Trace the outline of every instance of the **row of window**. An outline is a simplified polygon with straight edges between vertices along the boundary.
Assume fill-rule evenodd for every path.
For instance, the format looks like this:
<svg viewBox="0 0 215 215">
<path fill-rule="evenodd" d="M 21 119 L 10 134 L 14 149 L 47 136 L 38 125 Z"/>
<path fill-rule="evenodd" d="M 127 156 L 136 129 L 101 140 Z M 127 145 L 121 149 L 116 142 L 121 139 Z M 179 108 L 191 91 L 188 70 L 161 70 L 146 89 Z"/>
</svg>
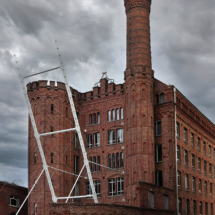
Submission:
<svg viewBox="0 0 215 215">
<path fill-rule="evenodd" d="M 186 199 L 185 211 L 185 215 L 187 215 L 191 214 L 191 210 L 193 210 L 193 211 L 192 215 L 197 215 L 197 201 L 195 200 L 191 201 L 193 202 L 193 207 L 191 207 L 190 202 L 190 200 L 188 199 Z M 182 215 L 182 198 L 179 198 L 178 201 L 179 214 L 177 215 Z M 203 214 L 203 205 L 202 201 L 199 201 L 198 215 L 200 214 L 201 215 Z M 205 206 L 204 211 L 205 211 L 205 215 L 209 215 L 209 206 L 208 202 L 205 202 Z M 210 215 L 214 215 L 213 212 L 213 203 L 210 203 Z"/>
<path fill-rule="evenodd" d="M 96 113 L 90 114 L 89 117 L 89 125 L 98 124 L 100 124 L 100 113 L 98 112 Z"/>
<path fill-rule="evenodd" d="M 189 191 L 190 187 L 189 189 L 189 175 L 187 174 L 185 174 L 185 190 Z M 192 176 L 192 192 L 196 193 L 196 177 Z M 177 172 L 178 184 L 178 188 L 181 188 L 182 179 L 181 178 L 181 172 L 179 171 Z M 202 181 L 200 178 L 198 181 L 198 186 L 199 194 L 202 194 Z M 204 181 L 204 194 L 207 195 L 208 195 L 208 182 L 206 181 Z M 209 186 L 210 195 L 212 198 L 213 194 L 213 185 L 211 182 Z"/>
<path fill-rule="evenodd" d="M 116 111 L 114 108 L 111 112 L 111 110 L 108 111 L 108 121 L 113 121 L 123 119 L 123 108 L 117 108 Z"/>
<path fill-rule="evenodd" d="M 88 159 L 90 164 L 89 163 L 91 171 L 92 172 L 100 171 L 100 156 L 93 156 L 95 157 L 91 157 Z"/>
<path fill-rule="evenodd" d="M 184 127 L 184 142 L 187 143 L 188 143 L 188 133 L 187 128 Z M 194 147 L 195 147 L 195 138 L 193 133 L 191 132 L 190 138 L 191 142 L 191 146 Z M 196 144 L 197 142 L 196 146 L 199 151 L 201 151 L 201 142 L 199 137 L 196 138 Z M 180 125 L 177 121 L 176 125 L 177 127 L 177 132 L 176 134 L 179 138 L 180 136 Z M 207 155 L 206 151 L 207 151 L 206 147 L 206 143 L 207 142 L 203 141 L 203 152 L 206 156 Z M 212 148 L 210 144 L 208 147 L 208 153 L 209 157 L 212 157 Z M 214 161 L 215 159 L 215 149 L 214 147 L 213 151 Z"/>
<path fill-rule="evenodd" d="M 161 95 L 156 94 L 155 97 L 155 104 L 164 103 L 164 93 L 159 94 Z"/>
<path fill-rule="evenodd" d="M 189 166 L 189 160 L 188 151 L 186 150 L 184 150 L 184 161 L 186 166 Z M 196 167 L 196 162 L 195 155 L 193 154 L 191 154 L 191 161 L 192 169 L 195 169 Z M 177 145 L 177 161 L 180 162 L 181 162 L 181 157 L 180 146 Z M 202 158 L 198 157 L 198 171 L 201 172 L 201 159 Z M 204 159 L 203 165 L 204 163 L 204 174 L 207 175 L 207 163 Z M 209 172 L 209 176 L 212 176 L 212 165 L 210 162 L 208 166 Z M 214 167 L 214 172 L 215 170 L 215 165 Z"/>
<path fill-rule="evenodd" d="M 111 168 L 115 168 L 113 169 L 118 168 L 123 168 L 123 152 L 120 153 L 112 154 L 113 155 L 109 154 L 108 155 L 108 167 Z"/>
<path fill-rule="evenodd" d="M 154 194 L 151 190 L 149 193 L 148 191 L 148 206 L 149 208 L 153 208 L 155 207 L 154 204 Z M 168 210 L 169 208 L 169 196 L 165 194 L 164 196 L 163 194 L 163 209 Z"/>
</svg>

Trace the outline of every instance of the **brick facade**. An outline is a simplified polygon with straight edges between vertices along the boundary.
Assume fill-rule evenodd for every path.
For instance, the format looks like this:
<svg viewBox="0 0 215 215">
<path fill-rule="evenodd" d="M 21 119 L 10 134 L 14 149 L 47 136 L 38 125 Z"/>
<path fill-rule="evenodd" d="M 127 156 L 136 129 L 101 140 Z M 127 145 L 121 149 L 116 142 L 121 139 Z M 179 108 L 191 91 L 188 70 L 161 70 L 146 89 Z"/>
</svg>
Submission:
<svg viewBox="0 0 215 215">
<path fill-rule="evenodd" d="M 92 179 L 100 184 L 99 208 L 106 207 L 110 214 L 115 210 L 120 210 L 114 214 L 120 213 L 127 214 L 140 213 L 137 211 L 148 211 L 144 214 L 168 214 L 176 214 L 177 202 L 177 191 L 180 202 L 179 209 L 181 214 L 186 214 L 186 208 L 190 208 L 187 214 L 192 213 L 196 203 L 196 214 L 200 213 L 200 204 L 202 203 L 202 214 L 207 214 L 206 208 L 208 205 L 208 214 L 212 213 L 214 190 L 213 180 L 215 175 L 214 144 L 215 126 L 177 90 L 177 104 L 174 103 L 173 86 L 167 85 L 154 78 L 154 72 L 151 67 L 150 28 L 150 14 L 151 0 L 125 0 L 125 6 L 127 18 L 127 63 L 124 75 L 125 83 L 116 85 L 106 77 L 102 78 L 92 91 L 81 93 L 70 87 L 72 93 L 87 153 L 88 160 L 96 161 L 107 167 L 111 164 L 111 168 L 96 167 L 92 166 Z M 49 86 L 46 81 L 39 81 L 27 84 L 28 95 L 31 103 L 39 133 L 45 133 L 74 127 L 74 122 L 64 84 L 51 82 Z M 49 169 L 55 192 L 57 197 L 67 196 L 77 177 L 57 171 L 51 168 L 57 168 L 69 172 L 80 172 L 83 165 L 83 157 L 80 149 L 75 142 L 75 132 L 69 132 L 42 137 L 41 141 L 44 152 Z M 37 203 L 37 215 L 44 215 L 48 214 L 51 201 L 51 196 L 45 175 L 42 175 L 36 188 L 30 196 L 28 204 L 29 210 L 28 215 L 32 214 Z M 29 187 L 31 188 L 42 170 L 42 164 L 32 127 L 29 120 Z M 71 204 L 67 207 L 62 199 L 59 204 L 51 206 L 52 215 L 55 209 L 61 213 L 70 214 L 76 206 Z M 87 195 L 87 180 L 83 178 L 87 176 L 86 171 L 84 171 L 79 181 L 79 195 Z M 89 210 L 98 206 L 93 205 L 87 206 L 83 204 L 80 208 L 83 214 L 101 213 Z M 75 204 L 85 203 L 92 204 L 94 200 L 89 199 L 76 200 Z M 176 118 L 179 132 L 176 144 L 175 121 L 175 106 L 176 108 Z M 202 193 L 199 193 L 198 180 L 201 179 Z M 201 149 L 197 149 L 197 137 L 200 138 Z M 195 190 L 192 190 L 192 177 L 195 177 Z M 179 186 L 177 187 L 176 177 L 180 171 Z M 109 182 L 116 184 L 110 193 Z M 176 151 L 180 149 L 180 157 L 177 162 Z M 185 127 L 187 132 L 187 139 L 183 140 Z M 201 161 L 201 167 L 198 172 L 198 157 Z M 205 183 L 207 181 L 207 193 L 203 192 Z M 192 169 L 192 156 L 195 157 L 195 164 Z M 194 141 L 191 146 L 191 132 L 194 136 Z M 120 180 L 124 181 L 124 188 L 120 187 Z M 205 141 L 205 153 L 203 153 L 203 141 Z M 110 204 L 111 206 L 101 205 L 101 203 Z M 100 145 L 96 142 L 100 136 Z M 78 170 L 75 165 L 78 159 Z M 209 154 L 209 144 L 211 152 L 211 158 Z M 72 213 L 80 214 L 79 210 Z M 123 139 L 120 135 L 123 130 Z M 204 173 L 204 162 L 206 169 Z"/>
<path fill-rule="evenodd" d="M 8 183 L 2 182 L 0 182 L 0 214 L 5 215 L 15 215 L 21 205 L 26 197 L 28 193 L 28 188 L 23 187 Z M 26 215 L 28 212 L 28 202 L 26 202 L 23 207 L 19 213 L 21 215 Z M 17 200 L 18 201 L 17 204 L 12 204 L 14 203 L 9 200 L 13 198 L 14 196 Z"/>
</svg>

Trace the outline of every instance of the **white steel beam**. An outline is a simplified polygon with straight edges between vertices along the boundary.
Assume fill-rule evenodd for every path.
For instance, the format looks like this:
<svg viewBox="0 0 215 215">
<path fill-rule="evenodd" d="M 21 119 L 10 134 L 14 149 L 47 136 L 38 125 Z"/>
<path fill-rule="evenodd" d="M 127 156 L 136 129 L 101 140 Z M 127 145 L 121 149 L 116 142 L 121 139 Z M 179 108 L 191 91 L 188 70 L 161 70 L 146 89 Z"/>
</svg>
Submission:
<svg viewBox="0 0 215 215">
<path fill-rule="evenodd" d="M 56 134 L 61 133 L 63 133 L 76 130 L 76 128 L 70 128 L 72 129 L 68 129 L 56 131 L 46 133 L 40 134 L 40 136 L 44 136 Z"/>
<path fill-rule="evenodd" d="M 93 197 L 93 195 L 82 195 L 84 196 L 79 196 L 65 197 L 60 197 L 56 199 L 67 199 L 67 198 L 71 199 L 82 198 Z"/>
<path fill-rule="evenodd" d="M 17 215 L 18 215 L 23 206 L 31 193 L 33 189 L 36 185 L 36 184 L 40 178 L 44 171 L 44 169 L 43 169 L 39 176 L 32 187 L 30 191 L 26 197 L 22 204 L 19 208 L 19 209 L 16 214 Z"/>
<path fill-rule="evenodd" d="M 18 62 L 16 61 L 18 73 L 19 73 L 19 77 L 23 92 L 28 109 L 29 114 L 32 125 L 34 131 L 34 135 L 36 139 L 39 151 L 41 156 L 41 161 L 42 159 L 43 166 L 47 179 L 50 190 L 52 197 L 52 201 L 56 203 L 57 201 L 57 200 L 53 187 L 50 176 L 48 168 L 45 157 L 41 143 L 40 138 L 40 136 L 38 132 L 34 118 L 33 112 L 32 111 L 30 102 L 28 96 L 24 81 L 24 79 L 21 74 L 18 67 Z"/>
<path fill-rule="evenodd" d="M 79 123 L 76 112 L 75 107 L 73 100 L 72 93 L 69 86 L 65 70 L 63 64 L 61 56 L 59 50 L 58 46 L 57 48 L 58 53 L 60 62 L 61 65 L 60 66 L 63 73 L 65 85 L 69 100 L 73 116 L 75 124 L 75 127 L 78 135 L 81 148 L 84 159 L 84 163 L 86 167 L 89 180 L 92 192 L 93 198 L 95 203 L 98 203 L 97 194 L 96 194 L 94 185 L 89 164 L 87 157 L 87 155 L 84 144 Z M 57 41 L 55 41 L 56 43 L 57 46 Z"/>
</svg>

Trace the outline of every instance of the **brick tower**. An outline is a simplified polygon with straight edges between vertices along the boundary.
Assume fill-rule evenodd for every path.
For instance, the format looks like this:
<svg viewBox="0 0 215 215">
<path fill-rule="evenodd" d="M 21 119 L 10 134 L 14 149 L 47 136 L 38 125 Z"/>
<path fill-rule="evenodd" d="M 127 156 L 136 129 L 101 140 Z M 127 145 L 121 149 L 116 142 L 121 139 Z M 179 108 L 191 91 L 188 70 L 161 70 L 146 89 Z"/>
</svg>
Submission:
<svg viewBox="0 0 215 215">
<path fill-rule="evenodd" d="M 127 197 L 126 201 L 128 205 L 136 206 L 135 183 L 137 181 L 142 181 L 154 184 L 155 165 L 154 162 L 154 116 L 153 93 L 153 83 L 154 79 L 153 77 L 154 73 L 151 67 L 150 29 L 149 22 L 151 0 L 125 0 L 125 6 L 127 17 L 127 67 L 125 73 L 125 80 L 126 96 L 125 100 L 126 104 L 126 138 L 127 142 L 126 149 L 126 181 L 125 179 Z"/>
</svg>

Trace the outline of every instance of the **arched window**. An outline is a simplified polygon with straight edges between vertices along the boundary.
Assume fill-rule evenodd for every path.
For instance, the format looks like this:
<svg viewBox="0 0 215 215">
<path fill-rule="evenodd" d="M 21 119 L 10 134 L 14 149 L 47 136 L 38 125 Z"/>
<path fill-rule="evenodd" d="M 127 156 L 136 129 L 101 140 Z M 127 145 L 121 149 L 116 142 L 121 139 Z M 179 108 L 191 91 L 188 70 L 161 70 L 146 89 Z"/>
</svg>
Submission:
<svg viewBox="0 0 215 215">
<path fill-rule="evenodd" d="M 160 99 L 161 103 L 164 103 L 164 93 L 161 93 L 160 95 Z"/>
<path fill-rule="evenodd" d="M 53 163 L 53 153 L 51 153 L 51 163 Z"/>
<path fill-rule="evenodd" d="M 111 111 L 109 109 L 108 114 L 108 121 L 111 121 Z"/>
<path fill-rule="evenodd" d="M 68 107 L 66 107 L 66 117 L 68 117 Z"/>
<path fill-rule="evenodd" d="M 148 196 L 149 208 L 154 208 L 154 193 L 150 191 L 148 194 Z"/>
<path fill-rule="evenodd" d="M 35 116 L 37 113 L 37 105 L 35 105 Z"/>
<path fill-rule="evenodd" d="M 120 155 L 120 167 L 123 167 L 123 152 L 121 152 Z"/>
<path fill-rule="evenodd" d="M 96 113 L 94 113 L 93 116 L 93 124 L 96 124 Z"/>
<path fill-rule="evenodd" d="M 19 199 L 15 196 L 10 196 L 10 206 L 13 206 L 18 207 L 19 205 Z"/>
<path fill-rule="evenodd" d="M 159 95 L 157 93 L 155 96 L 155 104 L 159 104 Z"/>
<path fill-rule="evenodd" d="M 119 120 L 120 119 L 119 114 L 119 109 L 117 107 L 116 112 L 116 120 Z"/>
<path fill-rule="evenodd" d="M 119 168 L 119 153 L 116 153 L 116 168 Z"/>
<path fill-rule="evenodd" d="M 100 113 L 98 111 L 97 116 L 97 123 L 100 124 Z"/>
<path fill-rule="evenodd" d="M 96 165 L 97 167 L 96 162 L 96 157 L 94 155 L 93 159 L 94 165 L 93 171 L 96 171 Z"/>
<path fill-rule="evenodd" d="M 112 113 L 112 119 L 114 122 L 115 118 L 115 110 L 113 108 Z"/>
<path fill-rule="evenodd" d="M 168 195 L 164 195 L 163 200 L 164 205 L 164 209 L 168 210 L 169 208 L 169 199 Z"/>
<path fill-rule="evenodd" d="M 98 165 L 99 164 L 98 166 L 97 164 L 97 172 L 98 171 L 100 171 L 100 160 L 100 156 L 97 156 L 97 163 Z"/>
<path fill-rule="evenodd" d="M 123 108 L 120 108 L 120 118 L 123 119 Z"/>
<path fill-rule="evenodd" d="M 109 153 L 108 158 L 108 167 L 111 168 L 111 155 Z"/>
<path fill-rule="evenodd" d="M 112 154 L 112 168 L 115 168 L 115 154 Z"/>
<path fill-rule="evenodd" d="M 90 114 L 89 119 L 89 123 L 91 126 L 92 122 L 92 114 Z"/>
<path fill-rule="evenodd" d="M 54 106 L 55 105 L 51 104 L 51 114 L 54 114 Z"/>
<path fill-rule="evenodd" d="M 53 130 L 53 126 L 51 126 L 51 132 L 53 132 L 54 128 Z M 53 134 L 51 134 L 51 137 L 53 137 Z"/>
</svg>

